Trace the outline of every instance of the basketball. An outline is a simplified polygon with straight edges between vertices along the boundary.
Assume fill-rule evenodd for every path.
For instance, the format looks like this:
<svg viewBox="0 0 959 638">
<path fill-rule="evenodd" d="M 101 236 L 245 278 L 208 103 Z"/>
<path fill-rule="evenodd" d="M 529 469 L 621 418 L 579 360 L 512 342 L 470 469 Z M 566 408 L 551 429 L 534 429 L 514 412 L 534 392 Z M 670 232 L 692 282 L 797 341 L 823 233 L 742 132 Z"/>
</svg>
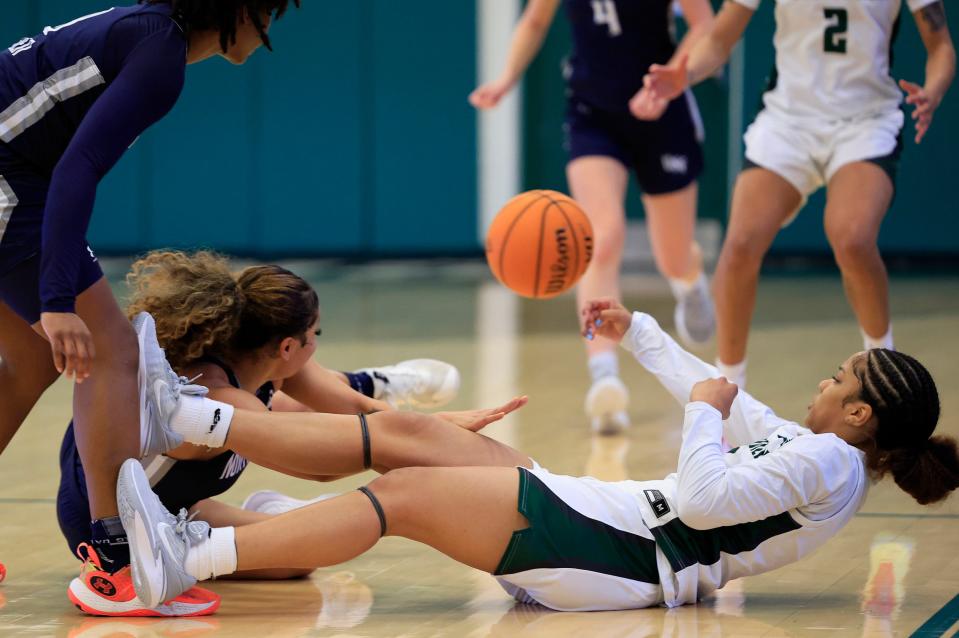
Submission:
<svg viewBox="0 0 959 638">
<path fill-rule="evenodd" d="M 576 202 L 564 194 L 549 190 L 533 190 L 518 195 L 505 204 L 493 221 L 488 231 L 486 241 L 486 257 L 491 271 L 500 282 L 518 294 L 526 297 L 544 299 L 556 296 L 572 287 L 585 272 L 591 260 L 593 247 L 593 231 L 589 219 Z"/>
</svg>

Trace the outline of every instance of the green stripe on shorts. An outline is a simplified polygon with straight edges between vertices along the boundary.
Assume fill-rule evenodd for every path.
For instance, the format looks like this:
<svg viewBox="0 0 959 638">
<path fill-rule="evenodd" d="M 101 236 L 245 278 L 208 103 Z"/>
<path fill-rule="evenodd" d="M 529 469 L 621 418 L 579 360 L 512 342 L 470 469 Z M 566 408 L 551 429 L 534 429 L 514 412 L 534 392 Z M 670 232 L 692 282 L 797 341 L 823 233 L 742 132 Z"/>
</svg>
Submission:
<svg viewBox="0 0 959 638">
<path fill-rule="evenodd" d="M 568 568 L 585 570 L 652 584 L 660 583 L 653 540 L 617 529 L 607 524 L 585 516 L 568 505 L 536 476 L 525 468 L 519 468 L 518 511 L 528 518 L 530 526 L 514 533 L 494 575 L 505 575 L 543 568 Z"/>
</svg>

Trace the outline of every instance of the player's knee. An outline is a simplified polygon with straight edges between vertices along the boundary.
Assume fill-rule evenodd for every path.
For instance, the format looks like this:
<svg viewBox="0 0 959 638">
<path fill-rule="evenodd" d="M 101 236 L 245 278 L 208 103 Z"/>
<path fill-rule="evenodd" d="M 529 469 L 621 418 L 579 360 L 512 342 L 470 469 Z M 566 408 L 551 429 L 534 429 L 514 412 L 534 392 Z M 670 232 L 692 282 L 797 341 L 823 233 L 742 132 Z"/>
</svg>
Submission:
<svg viewBox="0 0 959 638">
<path fill-rule="evenodd" d="M 728 235 L 725 239 L 721 251 L 719 267 L 735 269 L 756 268 L 761 264 L 765 251 L 757 246 L 760 242 L 748 232 L 734 235 Z"/>
<path fill-rule="evenodd" d="M 108 366 L 112 370 L 126 374 L 137 375 L 139 350 L 137 336 L 131 325 L 127 325 L 111 328 L 106 346 L 98 344 L 94 365 Z"/>
<path fill-rule="evenodd" d="M 387 535 L 402 535 L 403 531 L 415 515 L 416 504 L 418 500 L 417 493 L 418 487 L 422 486 L 426 478 L 424 474 L 428 468 L 403 468 L 392 470 L 376 479 L 367 486 L 381 506 L 386 520 Z"/>
<path fill-rule="evenodd" d="M 871 234 L 865 233 L 857 229 L 850 229 L 833 233 L 828 237 L 836 259 L 840 266 L 854 265 L 872 257 L 878 250 L 876 240 Z"/>
<path fill-rule="evenodd" d="M 597 232 L 594 238 L 594 247 L 591 263 L 595 264 L 597 263 L 604 264 L 612 262 L 618 263 L 624 247 L 625 239 L 625 227 L 621 226 L 615 229 L 611 229 L 607 232 L 601 234 Z"/>
</svg>

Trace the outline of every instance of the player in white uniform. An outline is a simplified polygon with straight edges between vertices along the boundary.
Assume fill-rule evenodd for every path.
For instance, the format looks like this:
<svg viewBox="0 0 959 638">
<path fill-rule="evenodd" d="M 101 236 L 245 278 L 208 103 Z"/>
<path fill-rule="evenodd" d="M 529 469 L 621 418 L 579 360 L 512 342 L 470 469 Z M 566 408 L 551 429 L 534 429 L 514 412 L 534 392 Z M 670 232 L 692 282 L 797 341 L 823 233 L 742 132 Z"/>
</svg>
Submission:
<svg viewBox="0 0 959 638">
<path fill-rule="evenodd" d="M 425 543 L 466 564 L 495 575 L 511 595 L 561 610 L 619 609 L 692 602 L 737 577 L 761 573 L 800 559 L 835 535 L 861 507 L 871 480 L 891 472 L 899 485 L 921 503 L 940 501 L 959 485 L 959 457 L 954 439 L 932 435 L 939 417 L 939 398 L 931 375 L 912 357 L 882 348 L 856 354 L 845 361 L 835 375 L 821 382 L 803 426 L 776 416 L 771 409 L 716 375 L 716 369 L 681 349 L 648 314 L 630 313 L 614 300 L 591 302 L 583 313 L 587 339 L 596 334 L 622 343 L 686 408 L 678 471 L 662 480 L 610 482 L 554 475 L 530 462 L 518 467 L 411 468 L 391 471 L 360 490 L 251 525 L 211 530 L 203 523 L 179 524 L 155 499 L 137 462 L 131 460 L 121 471 L 118 499 L 125 523 L 146 531 L 131 536 L 131 554 L 145 591 L 162 591 L 165 578 L 187 583 L 243 570 L 282 566 L 305 568 L 337 564 L 368 550 L 384 535 L 402 536 Z M 154 415 L 170 414 L 170 425 L 190 441 L 207 436 L 208 421 L 198 416 L 223 405 L 200 397 L 166 393 L 153 381 L 160 404 Z M 224 411 L 224 418 L 210 429 L 222 438 L 254 426 L 258 414 Z M 737 448 L 723 452 L 722 435 Z"/>
<path fill-rule="evenodd" d="M 764 107 L 746 133 L 746 163 L 733 192 L 729 225 L 714 279 L 720 371 L 741 385 L 745 379 L 746 346 L 761 262 L 779 229 L 795 215 L 810 194 L 826 185 L 825 231 L 841 271 L 847 296 L 860 325 L 866 347 L 893 347 L 886 271 L 876 243 L 880 226 L 892 199 L 903 122 L 902 95 L 890 73 L 890 52 L 901 7 L 900 0 L 877 1 L 861 0 L 776 0 L 776 84 L 764 95 Z M 652 66 L 644 82 L 650 105 L 679 96 L 687 87 L 709 76 L 726 61 L 761 0 L 728 0 L 718 15 L 711 32 L 698 43 L 687 60 L 670 66 Z M 898 84 L 908 94 L 906 102 L 913 105 L 917 144 L 923 138 L 955 72 L 955 55 L 941 0 L 907 0 L 928 54 L 924 87 L 902 80 Z"/>
</svg>

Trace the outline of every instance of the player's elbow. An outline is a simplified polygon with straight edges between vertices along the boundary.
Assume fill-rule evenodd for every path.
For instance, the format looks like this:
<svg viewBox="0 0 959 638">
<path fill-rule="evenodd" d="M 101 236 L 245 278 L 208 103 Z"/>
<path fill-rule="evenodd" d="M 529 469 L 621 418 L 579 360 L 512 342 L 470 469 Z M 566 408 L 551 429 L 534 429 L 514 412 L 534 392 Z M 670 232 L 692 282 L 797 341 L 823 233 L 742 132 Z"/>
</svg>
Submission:
<svg viewBox="0 0 959 638">
<path fill-rule="evenodd" d="M 676 503 L 678 516 L 683 523 L 693 529 L 704 530 L 716 527 L 716 517 L 712 510 L 712 504 L 710 499 L 704 498 L 704 494 L 684 494 L 681 490 Z"/>
</svg>

